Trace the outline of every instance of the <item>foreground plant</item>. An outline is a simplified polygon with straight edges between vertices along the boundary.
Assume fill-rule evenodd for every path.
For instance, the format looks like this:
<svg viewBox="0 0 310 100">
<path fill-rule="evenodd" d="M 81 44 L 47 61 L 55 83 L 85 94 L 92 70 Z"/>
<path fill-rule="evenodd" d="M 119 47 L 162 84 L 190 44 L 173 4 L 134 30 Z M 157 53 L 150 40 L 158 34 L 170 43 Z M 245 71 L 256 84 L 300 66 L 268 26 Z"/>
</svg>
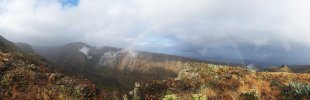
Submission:
<svg viewBox="0 0 310 100">
<path fill-rule="evenodd" d="M 288 84 L 283 86 L 283 90 L 282 92 L 286 97 L 291 98 L 298 98 L 298 99 L 310 97 L 310 84 L 306 83 L 294 82 L 292 82 Z"/>
<path fill-rule="evenodd" d="M 244 92 L 239 95 L 239 99 L 242 100 L 259 100 L 259 96 L 260 98 L 258 91 L 254 90 L 252 90 L 248 92 Z"/>
<path fill-rule="evenodd" d="M 179 98 L 174 94 L 170 94 L 172 95 L 165 95 L 163 99 L 164 100 L 180 100 L 180 98 Z"/>
<path fill-rule="evenodd" d="M 205 95 L 201 94 L 192 94 L 191 100 L 207 100 L 207 97 Z"/>
</svg>

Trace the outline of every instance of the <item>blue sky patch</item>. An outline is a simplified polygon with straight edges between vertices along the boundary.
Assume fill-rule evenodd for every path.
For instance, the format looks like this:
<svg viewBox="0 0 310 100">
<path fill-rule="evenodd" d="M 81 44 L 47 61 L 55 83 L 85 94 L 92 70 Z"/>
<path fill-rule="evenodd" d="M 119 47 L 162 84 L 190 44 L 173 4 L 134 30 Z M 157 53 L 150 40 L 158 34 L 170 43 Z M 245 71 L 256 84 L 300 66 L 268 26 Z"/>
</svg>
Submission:
<svg viewBox="0 0 310 100">
<path fill-rule="evenodd" d="M 74 6 L 72 7 L 77 6 L 78 6 L 79 2 L 79 0 L 58 0 L 62 5 L 63 6 L 72 6 L 70 7 Z"/>
</svg>

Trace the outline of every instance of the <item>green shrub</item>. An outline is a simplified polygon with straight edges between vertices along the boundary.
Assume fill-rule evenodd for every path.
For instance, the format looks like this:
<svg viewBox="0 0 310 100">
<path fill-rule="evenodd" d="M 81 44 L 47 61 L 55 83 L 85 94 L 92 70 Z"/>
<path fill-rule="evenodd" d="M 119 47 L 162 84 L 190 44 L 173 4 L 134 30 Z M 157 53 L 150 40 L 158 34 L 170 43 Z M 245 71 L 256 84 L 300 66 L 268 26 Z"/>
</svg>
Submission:
<svg viewBox="0 0 310 100">
<path fill-rule="evenodd" d="M 191 100 L 207 100 L 207 97 L 205 95 L 201 94 L 192 94 Z"/>
<path fill-rule="evenodd" d="M 259 100 L 259 95 L 258 91 L 254 90 L 252 90 L 248 92 L 244 92 L 239 95 L 239 100 Z"/>
<path fill-rule="evenodd" d="M 74 97 L 81 97 L 83 95 L 82 92 L 82 88 L 77 86 L 71 85 L 62 85 L 60 86 L 59 87 L 60 91 L 61 91 Z"/>
<path fill-rule="evenodd" d="M 288 84 L 283 86 L 283 89 L 282 94 L 286 95 L 285 96 L 285 97 L 290 98 L 296 98 L 300 99 L 303 98 L 310 97 L 310 84 L 296 82 L 292 82 Z"/>
<path fill-rule="evenodd" d="M 169 95 L 165 95 L 163 99 L 164 100 L 180 100 L 180 98 L 178 98 L 175 94 L 171 94 Z"/>
<path fill-rule="evenodd" d="M 283 85 L 279 82 L 281 81 L 276 80 L 272 80 L 271 82 L 270 80 L 270 86 L 281 86 Z"/>
</svg>

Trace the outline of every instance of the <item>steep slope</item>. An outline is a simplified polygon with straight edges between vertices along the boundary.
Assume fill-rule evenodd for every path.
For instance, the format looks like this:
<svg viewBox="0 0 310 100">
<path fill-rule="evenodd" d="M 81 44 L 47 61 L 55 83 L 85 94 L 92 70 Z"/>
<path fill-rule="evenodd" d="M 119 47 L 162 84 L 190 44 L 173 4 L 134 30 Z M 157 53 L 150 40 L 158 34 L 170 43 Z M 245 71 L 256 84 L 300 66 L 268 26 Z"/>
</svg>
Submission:
<svg viewBox="0 0 310 100">
<path fill-rule="evenodd" d="M 33 51 L 32 46 L 26 43 L 16 43 L 14 44 L 22 50 L 29 53 L 34 53 L 34 49 Z"/>
<path fill-rule="evenodd" d="M 81 80 L 81 79 L 68 76 L 67 75 L 55 72 L 48 69 L 51 65 L 42 58 L 38 56 L 29 55 L 23 51 L 19 48 L 15 46 L 15 44 L 11 42 L 0 36 L 0 81 L 0 99 L 8 100 L 12 99 L 23 100 L 36 99 L 40 100 L 45 99 L 45 100 L 52 99 L 61 99 L 59 100 L 68 99 L 84 99 L 107 98 L 111 98 L 114 96 L 107 96 L 108 93 L 98 89 L 96 86 L 89 81 L 85 79 Z"/>
<path fill-rule="evenodd" d="M 159 81 L 153 81 L 140 84 L 141 83 L 136 83 L 134 90 L 129 93 L 129 97 L 133 99 L 153 99 L 176 100 L 180 99 L 185 100 L 306 100 L 310 99 L 310 74 L 299 74 L 283 72 L 257 72 L 253 70 L 245 69 L 237 67 L 231 67 L 218 65 L 199 63 L 188 63 L 184 65 L 184 69 L 179 73 L 177 78 L 170 78 L 165 80 Z"/>
<path fill-rule="evenodd" d="M 77 42 L 75 43 L 71 43 L 63 46 L 51 47 L 42 47 L 34 46 L 34 51 L 47 59 L 55 64 L 59 65 L 64 72 L 70 72 L 70 74 L 77 75 L 88 78 L 99 85 L 108 86 L 113 89 L 128 91 L 131 89 L 135 82 L 139 82 L 153 80 L 160 80 L 165 79 L 171 77 L 176 77 L 178 72 L 182 69 L 182 65 L 187 62 L 203 62 L 227 65 L 224 63 L 212 62 L 206 61 L 171 55 L 155 53 L 131 50 L 119 48 L 109 47 L 107 46 L 99 48 L 93 47 L 81 42 Z M 232 65 L 238 65 L 236 64 L 229 64 Z"/>
<path fill-rule="evenodd" d="M 124 49 L 109 47 L 95 48 L 83 43 L 77 42 L 79 43 L 71 43 L 63 46 L 53 47 L 33 47 L 35 52 L 46 58 L 50 61 L 60 66 L 64 72 L 70 72 L 70 74 L 77 75 L 77 74 L 90 79 L 95 82 L 99 85 L 110 86 L 116 88 L 120 90 L 129 90 L 133 84 L 137 81 L 142 81 L 160 79 L 164 79 L 170 77 L 176 77 L 176 73 L 181 69 L 180 64 L 181 66 L 184 62 L 195 61 L 192 59 L 175 56 L 160 54 L 146 52 L 125 50 Z"/>
<path fill-rule="evenodd" d="M 40 55 L 48 59 L 48 60 L 61 67 L 60 69 L 71 73 L 71 74 L 76 73 L 84 72 L 86 70 L 94 68 L 95 67 L 87 67 L 89 66 L 93 66 L 97 64 L 98 63 L 91 63 L 91 59 L 89 59 L 81 52 L 79 50 L 84 47 L 86 48 L 90 48 L 91 47 L 83 43 L 72 43 L 63 46 L 55 47 L 33 47 L 35 52 Z M 93 64 L 94 65 L 89 65 L 89 64 Z"/>
<path fill-rule="evenodd" d="M 15 46 L 15 44 L 5 39 L 4 37 L 0 36 L 0 47 L 1 51 L 6 52 L 14 51 L 18 51 L 18 47 Z"/>
</svg>

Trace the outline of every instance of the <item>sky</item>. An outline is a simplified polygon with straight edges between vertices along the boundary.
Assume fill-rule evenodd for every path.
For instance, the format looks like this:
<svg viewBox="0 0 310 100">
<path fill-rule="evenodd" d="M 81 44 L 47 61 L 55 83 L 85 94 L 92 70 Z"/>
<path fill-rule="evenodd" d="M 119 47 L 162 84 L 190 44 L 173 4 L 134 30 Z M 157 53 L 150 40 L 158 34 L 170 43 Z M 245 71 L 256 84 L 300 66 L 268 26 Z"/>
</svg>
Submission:
<svg viewBox="0 0 310 100">
<path fill-rule="evenodd" d="M 230 62 L 247 63 L 261 63 L 274 65 L 283 64 L 309 64 L 310 58 L 310 9 L 310 0 L 214 0 L 0 0 L 0 34 L 6 38 L 14 42 L 25 42 L 32 45 L 43 46 L 51 46 L 62 45 L 72 42 L 84 42 L 97 47 L 104 46 L 110 46 L 126 48 L 186 56 L 201 59 L 217 60 Z"/>
</svg>

